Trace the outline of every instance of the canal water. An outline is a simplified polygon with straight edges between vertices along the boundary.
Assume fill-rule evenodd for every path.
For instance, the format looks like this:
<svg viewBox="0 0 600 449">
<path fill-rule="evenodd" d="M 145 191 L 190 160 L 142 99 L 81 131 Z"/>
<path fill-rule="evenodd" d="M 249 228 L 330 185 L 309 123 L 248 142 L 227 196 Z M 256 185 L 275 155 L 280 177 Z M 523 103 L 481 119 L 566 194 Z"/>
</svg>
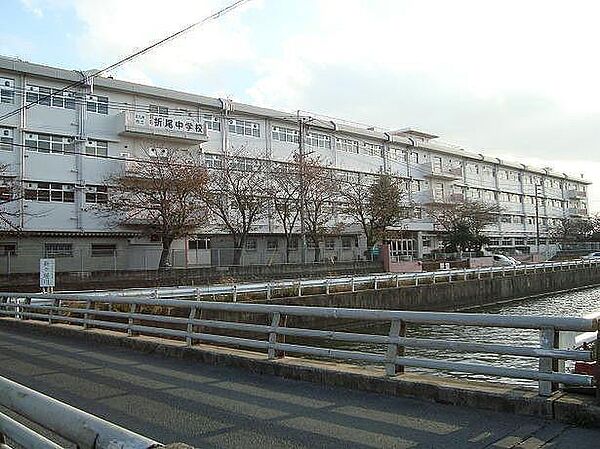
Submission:
<svg viewBox="0 0 600 449">
<path fill-rule="evenodd" d="M 525 300 L 471 310 L 470 312 L 511 315 L 539 315 L 580 317 L 600 309 L 600 288 L 589 289 Z M 516 346 L 539 346 L 539 331 L 523 329 L 477 328 L 463 326 L 417 325 L 408 325 L 407 332 L 408 337 L 440 339 L 486 343 L 512 344 Z M 508 367 L 525 368 L 537 368 L 538 358 L 533 358 L 479 353 L 475 354 L 456 353 L 434 350 L 406 348 L 405 356 L 434 358 L 473 363 L 482 363 Z M 535 382 L 523 380 L 468 374 L 457 372 L 447 372 L 407 367 L 406 372 L 421 372 L 443 376 L 462 377 L 497 382 L 516 384 L 523 386 L 536 386 Z M 373 352 L 383 352 L 381 345 L 376 345 L 348 343 L 336 346 L 340 348 Z M 390 325 L 383 326 L 375 326 L 362 330 L 370 333 L 387 334 Z"/>
</svg>

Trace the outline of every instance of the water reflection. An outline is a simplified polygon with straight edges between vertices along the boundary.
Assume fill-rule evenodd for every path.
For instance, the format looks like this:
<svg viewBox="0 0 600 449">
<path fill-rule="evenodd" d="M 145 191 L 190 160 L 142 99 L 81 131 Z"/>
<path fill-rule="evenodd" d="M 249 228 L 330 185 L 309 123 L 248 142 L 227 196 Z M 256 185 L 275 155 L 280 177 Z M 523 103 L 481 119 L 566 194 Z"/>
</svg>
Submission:
<svg viewBox="0 0 600 449">
<path fill-rule="evenodd" d="M 600 287 L 568 293 L 565 293 L 472 310 L 472 312 L 511 315 L 538 315 L 579 317 L 600 309 L 599 297 Z M 409 325 L 406 335 L 410 337 L 453 340 L 485 343 L 512 344 L 516 346 L 539 346 L 539 333 L 534 330 L 520 329 L 476 328 L 463 326 Z M 434 358 L 455 361 L 490 364 L 508 367 L 523 368 L 536 368 L 539 359 L 524 357 L 481 353 L 471 354 L 434 350 L 406 348 L 406 356 Z M 535 386 L 536 382 L 525 380 L 502 378 L 453 372 L 445 372 L 416 368 L 406 368 L 410 372 L 420 372 L 433 373 L 437 375 L 457 377 L 468 377 L 472 379 L 483 379 L 489 381 L 516 384 L 523 386 Z M 372 352 L 385 352 L 381 345 L 343 343 L 339 347 L 346 349 L 362 350 Z M 369 333 L 387 334 L 389 324 L 383 326 L 375 325 L 368 328 Z"/>
</svg>

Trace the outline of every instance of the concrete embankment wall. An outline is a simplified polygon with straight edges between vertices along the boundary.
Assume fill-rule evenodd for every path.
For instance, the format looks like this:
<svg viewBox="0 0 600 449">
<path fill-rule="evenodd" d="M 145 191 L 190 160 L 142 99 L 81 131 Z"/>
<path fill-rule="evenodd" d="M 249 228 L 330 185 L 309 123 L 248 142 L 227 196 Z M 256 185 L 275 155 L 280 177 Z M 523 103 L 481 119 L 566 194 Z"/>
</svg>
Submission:
<svg viewBox="0 0 600 449">
<path fill-rule="evenodd" d="M 593 266 L 585 268 L 512 275 L 511 271 L 504 276 L 497 273 L 491 278 L 446 281 L 442 279 L 435 283 L 370 290 L 334 293 L 329 295 L 322 294 L 273 300 L 272 302 L 291 305 L 308 305 L 328 307 L 416 310 L 455 311 L 472 307 L 489 305 L 508 300 L 551 293 L 588 286 L 600 285 L 600 267 Z"/>
</svg>

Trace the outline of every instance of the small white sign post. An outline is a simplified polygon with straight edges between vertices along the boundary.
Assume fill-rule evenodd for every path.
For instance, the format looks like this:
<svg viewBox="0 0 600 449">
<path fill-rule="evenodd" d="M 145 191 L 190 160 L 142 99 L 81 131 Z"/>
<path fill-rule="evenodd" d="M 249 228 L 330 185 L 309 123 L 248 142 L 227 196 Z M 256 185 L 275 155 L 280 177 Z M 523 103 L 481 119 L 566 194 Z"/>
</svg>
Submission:
<svg viewBox="0 0 600 449">
<path fill-rule="evenodd" d="M 43 292 L 52 292 L 55 286 L 55 259 L 40 259 L 40 286 Z"/>
</svg>

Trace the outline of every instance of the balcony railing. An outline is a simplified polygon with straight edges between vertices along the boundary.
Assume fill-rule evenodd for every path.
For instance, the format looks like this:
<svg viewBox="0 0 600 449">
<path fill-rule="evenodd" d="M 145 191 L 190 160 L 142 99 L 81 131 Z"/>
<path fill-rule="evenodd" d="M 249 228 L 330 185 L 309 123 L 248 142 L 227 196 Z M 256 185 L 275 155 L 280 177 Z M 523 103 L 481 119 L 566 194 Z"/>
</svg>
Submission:
<svg viewBox="0 0 600 449">
<path fill-rule="evenodd" d="M 431 162 L 427 162 L 422 164 L 419 164 L 419 168 L 423 171 L 423 176 L 428 177 L 445 179 L 452 180 L 461 179 L 463 175 L 462 167 L 458 166 L 442 166 L 442 167 L 435 165 Z"/>
<path fill-rule="evenodd" d="M 588 214 L 587 209 L 581 208 L 568 208 L 567 213 L 568 211 L 568 215 L 575 216 L 587 216 Z"/>
<path fill-rule="evenodd" d="M 569 190 L 567 193 L 568 198 L 571 199 L 585 199 L 586 197 L 586 192 L 578 190 Z"/>
<path fill-rule="evenodd" d="M 208 140 L 204 124 L 195 118 L 180 116 L 166 116 L 142 112 L 127 111 L 120 114 L 121 120 L 121 130 L 120 134 L 125 135 L 143 136 L 151 138 L 172 139 L 177 141 L 181 141 L 193 143 L 202 143 Z"/>
</svg>

